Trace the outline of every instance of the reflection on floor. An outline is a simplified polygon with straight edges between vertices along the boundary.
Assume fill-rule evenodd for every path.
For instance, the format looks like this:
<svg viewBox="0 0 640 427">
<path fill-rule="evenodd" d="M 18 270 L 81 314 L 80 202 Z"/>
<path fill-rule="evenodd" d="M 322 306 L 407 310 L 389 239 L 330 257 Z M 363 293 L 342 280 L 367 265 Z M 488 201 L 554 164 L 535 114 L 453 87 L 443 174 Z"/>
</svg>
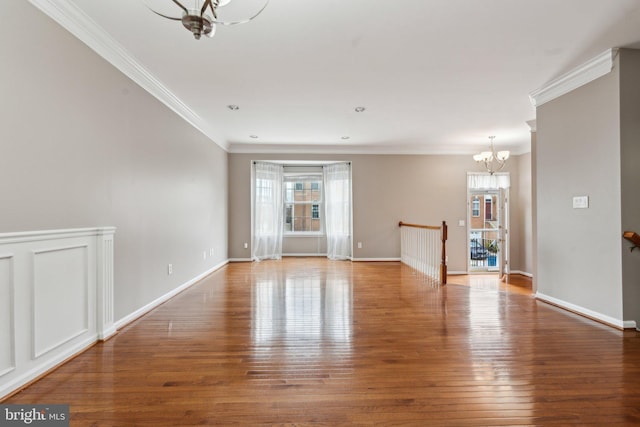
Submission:
<svg viewBox="0 0 640 427">
<path fill-rule="evenodd" d="M 514 275 L 504 284 L 494 275 L 450 276 L 450 285 L 439 286 L 400 262 L 354 262 L 310 258 L 229 264 L 119 331 L 115 337 L 94 346 L 4 402 L 8 404 L 70 404 L 71 426 L 187 426 L 192 425 L 259 426 L 435 426 L 564 425 L 587 426 L 640 425 L 640 332 L 617 330 L 531 298 L 530 279 Z"/>
<path fill-rule="evenodd" d="M 490 290 L 501 291 L 526 295 L 532 295 L 532 279 L 523 275 L 517 274 L 507 275 L 502 281 L 497 274 L 473 274 L 471 275 L 448 275 L 448 284 L 466 285 L 472 288 Z"/>
</svg>

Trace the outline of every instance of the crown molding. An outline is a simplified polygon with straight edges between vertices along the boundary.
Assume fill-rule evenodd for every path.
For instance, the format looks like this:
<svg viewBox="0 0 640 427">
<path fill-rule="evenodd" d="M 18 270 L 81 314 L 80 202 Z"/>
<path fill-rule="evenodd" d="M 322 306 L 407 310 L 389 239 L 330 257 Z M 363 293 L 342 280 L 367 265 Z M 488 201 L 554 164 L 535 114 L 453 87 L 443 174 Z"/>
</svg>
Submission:
<svg viewBox="0 0 640 427">
<path fill-rule="evenodd" d="M 466 147 L 452 152 L 451 147 L 442 146 L 438 146 L 423 148 L 383 145 L 361 145 L 357 146 L 353 145 L 348 146 L 332 145 L 271 144 L 243 143 L 231 143 L 229 147 L 228 152 L 232 154 L 311 154 L 334 155 L 450 155 L 455 155 L 470 156 L 475 152 Z M 510 149 L 512 155 L 521 155 L 530 152 L 530 147 L 526 146 L 519 149 Z"/>
<path fill-rule="evenodd" d="M 533 119 L 533 120 L 526 121 L 526 122 L 530 129 L 530 133 L 531 131 L 533 133 L 537 131 L 537 120 Z"/>
<path fill-rule="evenodd" d="M 224 138 L 216 134 L 201 117 L 192 110 L 168 88 L 152 74 L 102 28 L 73 3 L 67 0 L 29 0 L 29 2 L 59 24 L 149 93 L 160 101 L 223 149 L 228 151 L 228 144 Z"/>
<path fill-rule="evenodd" d="M 551 81 L 542 87 L 534 91 L 529 94 L 530 100 L 534 107 L 538 107 L 588 83 L 611 72 L 613 68 L 615 58 L 618 52 L 618 48 L 611 48 L 588 61 L 582 65 L 566 73 Z"/>
</svg>

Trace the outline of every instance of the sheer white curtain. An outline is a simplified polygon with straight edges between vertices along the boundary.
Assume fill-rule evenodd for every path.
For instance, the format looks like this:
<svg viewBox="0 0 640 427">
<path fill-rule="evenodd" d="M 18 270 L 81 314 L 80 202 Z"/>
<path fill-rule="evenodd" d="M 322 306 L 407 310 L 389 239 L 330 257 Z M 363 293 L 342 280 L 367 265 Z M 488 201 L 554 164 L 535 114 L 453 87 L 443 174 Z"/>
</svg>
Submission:
<svg viewBox="0 0 640 427">
<path fill-rule="evenodd" d="M 330 259 L 349 259 L 351 256 L 351 169 L 350 164 L 346 163 L 331 164 L 324 167 L 325 215 L 325 224 L 327 243 L 327 257 Z"/>
<path fill-rule="evenodd" d="M 500 173 L 496 173 L 492 175 L 488 173 L 483 173 L 467 172 L 468 180 L 468 189 L 487 189 L 510 188 L 510 176 L 508 172 Z"/>
<path fill-rule="evenodd" d="M 283 223 L 283 166 L 271 163 L 255 162 L 254 167 L 254 189 L 253 212 L 253 232 L 252 259 L 258 261 L 264 259 L 280 259 L 282 255 Z"/>
</svg>

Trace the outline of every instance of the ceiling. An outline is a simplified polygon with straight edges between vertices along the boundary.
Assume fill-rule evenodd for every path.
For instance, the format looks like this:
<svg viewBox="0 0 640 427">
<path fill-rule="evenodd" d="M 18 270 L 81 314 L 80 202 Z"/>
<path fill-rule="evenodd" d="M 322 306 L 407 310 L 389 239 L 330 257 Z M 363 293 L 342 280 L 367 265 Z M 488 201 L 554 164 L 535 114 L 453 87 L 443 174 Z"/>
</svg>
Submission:
<svg viewBox="0 0 640 427">
<path fill-rule="evenodd" d="M 271 0 L 261 15 L 247 24 L 218 28 L 215 37 L 196 40 L 178 21 L 170 21 L 153 14 L 146 5 L 168 13 L 179 10 L 170 0 L 30 0 L 38 6 L 230 152 L 322 152 L 467 154 L 487 149 L 489 135 L 495 135 L 496 148 L 522 153 L 529 151 L 530 129 L 526 122 L 535 119 L 535 111 L 528 94 L 611 47 L 640 48 L 640 0 L 340 0 Z M 254 8 L 257 0 L 231 0 Z M 360 106 L 367 108 L 363 113 L 353 110 Z M 227 105 L 240 106 L 233 112 Z"/>
</svg>

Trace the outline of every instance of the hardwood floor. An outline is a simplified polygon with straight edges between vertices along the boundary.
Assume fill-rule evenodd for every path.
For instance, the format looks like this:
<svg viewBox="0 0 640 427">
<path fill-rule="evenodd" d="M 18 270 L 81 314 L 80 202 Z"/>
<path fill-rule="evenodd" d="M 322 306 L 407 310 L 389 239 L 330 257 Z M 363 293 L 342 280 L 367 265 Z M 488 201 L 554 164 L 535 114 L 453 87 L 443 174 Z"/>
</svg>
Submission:
<svg viewBox="0 0 640 427">
<path fill-rule="evenodd" d="M 535 300 L 523 283 L 499 284 L 496 278 L 460 277 L 451 275 L 449 285 L 434 288 L 401 263 L 364 263 L 334 262 L 323 259 L 287 259 L 282 261 L 230 264 L 127 327 L 110 340 L 93 347 L 4 403 L 70 403 L 71 426 L 260 425 L 424 425 L 436 426 L 541 425 L 640 425 L 640 332 L 619 331 Z"/>
</svg>

